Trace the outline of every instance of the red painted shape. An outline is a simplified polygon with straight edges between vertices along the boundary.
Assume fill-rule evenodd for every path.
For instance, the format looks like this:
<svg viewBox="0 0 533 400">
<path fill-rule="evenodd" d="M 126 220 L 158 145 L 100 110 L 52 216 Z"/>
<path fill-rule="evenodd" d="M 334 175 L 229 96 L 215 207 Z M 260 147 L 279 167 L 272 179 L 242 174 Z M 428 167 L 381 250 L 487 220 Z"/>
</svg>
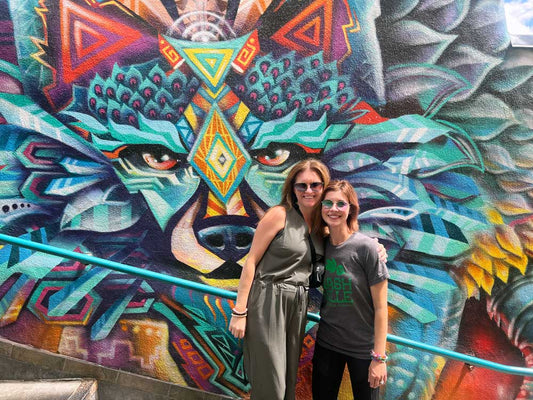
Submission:
<svg viewBox="0 0 533 400">
<path fill-rule="evenodd" d="M 286 24 L 272 36 L 272 40 L 291 50 L 296 50 L 300 55 L 309 56 L 323 50 L 325 60 L 329 62 L 332 43 L 332 26 L 333 4 L 332 0 L 321 0 L 314 2 Z"/>
<path fill-rule="evenodd" d="M 240 73 L 244 73 L 248 68 L 251 64 L 253 60 L 260 50 L 260 43 L 258 37 L 258 33 L 256 29 L 250 36 L 245 44 L 239 52 L 232 63 L 233 68 Z"/>
<path fill-rule="evenodd" d="M 61 33 L 63 38 L 61 55 L 63 68 L 63 80 L 67 83 L 72 83 L 80 76 L 103 61 L 125 48 L 142 37 L 141 32 L 117 21 L 107 18 L 103 15 L 89 10 L 68 0 L 64 0 L 61 4 Z"/>
<path fill-rule="evenodd" d="M 356 110 L 365 110 L 368 112 L 361 117 L 353 121 L 354 123 L 359 124 L 364 124 L 369 125 L 381 123 L 387 121 L 387 118 L 383 117 L 379 114 L 367 103 L 363 101 L 359 101 L 353 109 Z"/>
<path fill-rule="evenodd" d="M 503 373 L 475 366 L 471 371 L 464 363 L 456 361 L 448 361 L 442 371 L 433 400 L 446 400 L 465 399 L 502 400 L 515 399 L 522 383 L 522 377 Z M 524 360 L 519 350 L 512 345 L 506 336 L 488 316 L 483 302 L 471 298 L 466 303 L 459 331 L 458 344 L 456 351 L 503 364 L 524 367 Z"/>
</svg>

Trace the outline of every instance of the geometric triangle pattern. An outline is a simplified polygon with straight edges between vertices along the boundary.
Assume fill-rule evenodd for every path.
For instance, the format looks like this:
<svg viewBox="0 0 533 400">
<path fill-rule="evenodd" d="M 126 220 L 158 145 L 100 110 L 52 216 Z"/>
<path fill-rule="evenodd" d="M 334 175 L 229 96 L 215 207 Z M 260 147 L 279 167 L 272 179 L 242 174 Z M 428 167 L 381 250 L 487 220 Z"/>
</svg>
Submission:
<svg viewBox="0 0 533 400">
<path fill-rule="evenodd" d="M 64 38 L 62 56 L 63 78 L 66 83 L 74 82 L 77 77 L 117 52 L 128 47 L 132 43 L 140 39 L 143 35 L 139 31 L 117 21 L 112 21 L 98 13 L 91 12 L 85 8 L 69 1 L 63 1 L 61 27 L 64 32 Z"/>
<path fill-rule="evenodd" d="M 186 61 L 189 61 L 189 65 L 194 65 L 194 69 L 202 75 L 209 83 L 213 91 L 217 89 L 225 76 L 236 52 L 232 49 L 214 49 L 190 48 L 184 50 Z"/>
<path fill-rule="evenodd" d="M 176 39 L 162 34 L 163 37 L 185 61 L 201 81 L 206 84 L 209 90 L 216 93 L 225 83 L 225 77 L 232 68 L 232 64 L 236 57 L 241 54 L 243 47 L 251 47 L 247 40 L 253 32 L 239 38 L 225 41 L 202 43 Z"/>
<path fill-rule="evenodd" d="M 289 49 L 298 51 L 302 56 L 308 56 L 323 51 L 327 58 L 330 54 L 332 46 L 332 30 L 333 2 L 329 0 L 320 0 L 314 2 L 294 18 L 284 25 L 272 36 L 272 40 Z"/>
<path fill-rule="evenodd" d="M 251 113 L 249 113 L 244 122 L 241 126 L 238 133 L 241 138 L 245 143 L 249 143 L 257 133 L 260 129 L 263 124 L 263 121 L 256 117 Z"/>
<path fill-rule="evenodd" d="M 294 34 L 294 38 L 298 39 L 302 42 L 312 46 L 316 47 L 320 46 L 321 42 L 320 41 L 322 29 L 322 19 L 320 16 L 316 16 L 308 22 L 304 24 L 299 30 L 295 30 Z"/>
<path fill-rule="evenodd" d="M 157 39 L 157 31 L 141 19 L 137 17 L 118 2 L 111 1 L 100 4 L 98 10 L 90 4 L 95 1 L 58 0 L 46 3 L 50 8 L 43 14 L 44 34 L 48 40 L 44 53 L 55 73 L 52 81 L 42 89 L 53 108 L 60 109 L 70 102 L 72 95 L 72 85 L 86 86 L 94 77 L 96 71 L 101 77 L 110 75 L 115 64 L 121 65 L 140 64 L 160 56 Z"/>
</svg>

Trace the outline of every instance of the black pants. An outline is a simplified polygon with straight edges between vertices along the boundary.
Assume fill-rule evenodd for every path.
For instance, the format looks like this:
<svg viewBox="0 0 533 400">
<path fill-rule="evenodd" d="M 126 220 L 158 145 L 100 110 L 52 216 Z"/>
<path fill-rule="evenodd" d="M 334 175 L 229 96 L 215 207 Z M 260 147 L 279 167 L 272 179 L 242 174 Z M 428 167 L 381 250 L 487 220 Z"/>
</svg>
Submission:
<svg viewBox="0 0 533 400">
<path fill-rule="evenodd" d="M 379 388 L 371 388 L 368 381 L 369 367 L 372 360 L 357 359 L 325 348 L 316 343 L 313 358 L 312 388 L 313 400 L 330 400 L 337 399 L 346 363 L 348 366 L 354 399 L 369 400 L 378 400 Z"/>
</svg>

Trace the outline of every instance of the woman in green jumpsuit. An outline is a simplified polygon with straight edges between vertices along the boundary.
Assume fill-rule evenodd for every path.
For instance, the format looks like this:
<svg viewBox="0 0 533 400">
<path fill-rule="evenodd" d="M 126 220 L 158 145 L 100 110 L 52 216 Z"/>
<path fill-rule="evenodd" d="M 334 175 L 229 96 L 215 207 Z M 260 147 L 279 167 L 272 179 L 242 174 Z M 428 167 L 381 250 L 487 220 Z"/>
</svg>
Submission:
<svg viewBox="0 0 533 400">
<path fill-rule="evenodd" d="M 294 400 L 298 365 L 305 329 L 308 298 L 308 283 L 311 270 L 311 255 L 308 239 L 308 235 L 313 210 L 320 200 L 323 188 L 330 180 L 328 168 L 316 159 L 307 159 L 296 164 L 287 177 L 282 192 L 282 200 L 280 204 L 268 210 L 257 226 L 250 252 L 243 268 L 239 284 L 237 299 L 230 325 L 230 331 L 237 338 L 244 338 L 244 356 L 245 370 L 251 385 L 251 400 Z M 315 249 L 318 254 L 322 254 L 322 245 L 315 241 Z"/>
</svg>

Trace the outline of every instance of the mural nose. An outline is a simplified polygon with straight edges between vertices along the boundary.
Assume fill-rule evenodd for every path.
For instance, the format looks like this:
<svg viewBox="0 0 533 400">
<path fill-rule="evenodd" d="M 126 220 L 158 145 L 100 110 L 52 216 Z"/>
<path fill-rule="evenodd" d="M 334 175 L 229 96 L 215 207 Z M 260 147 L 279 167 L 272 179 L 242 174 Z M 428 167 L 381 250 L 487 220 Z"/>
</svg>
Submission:
<svg viewBox="0 0 533 400">
<path fill-rule="evenodd" d="M 198 233 L 198 238 L 201 245 L 225 261 L 232 261 L 236 262 L 246 255 L 250 248 L 253 239 L 254 229 L 248 226 L 226 225 L 220 225 L 202 229 Z"/>
</svg>

